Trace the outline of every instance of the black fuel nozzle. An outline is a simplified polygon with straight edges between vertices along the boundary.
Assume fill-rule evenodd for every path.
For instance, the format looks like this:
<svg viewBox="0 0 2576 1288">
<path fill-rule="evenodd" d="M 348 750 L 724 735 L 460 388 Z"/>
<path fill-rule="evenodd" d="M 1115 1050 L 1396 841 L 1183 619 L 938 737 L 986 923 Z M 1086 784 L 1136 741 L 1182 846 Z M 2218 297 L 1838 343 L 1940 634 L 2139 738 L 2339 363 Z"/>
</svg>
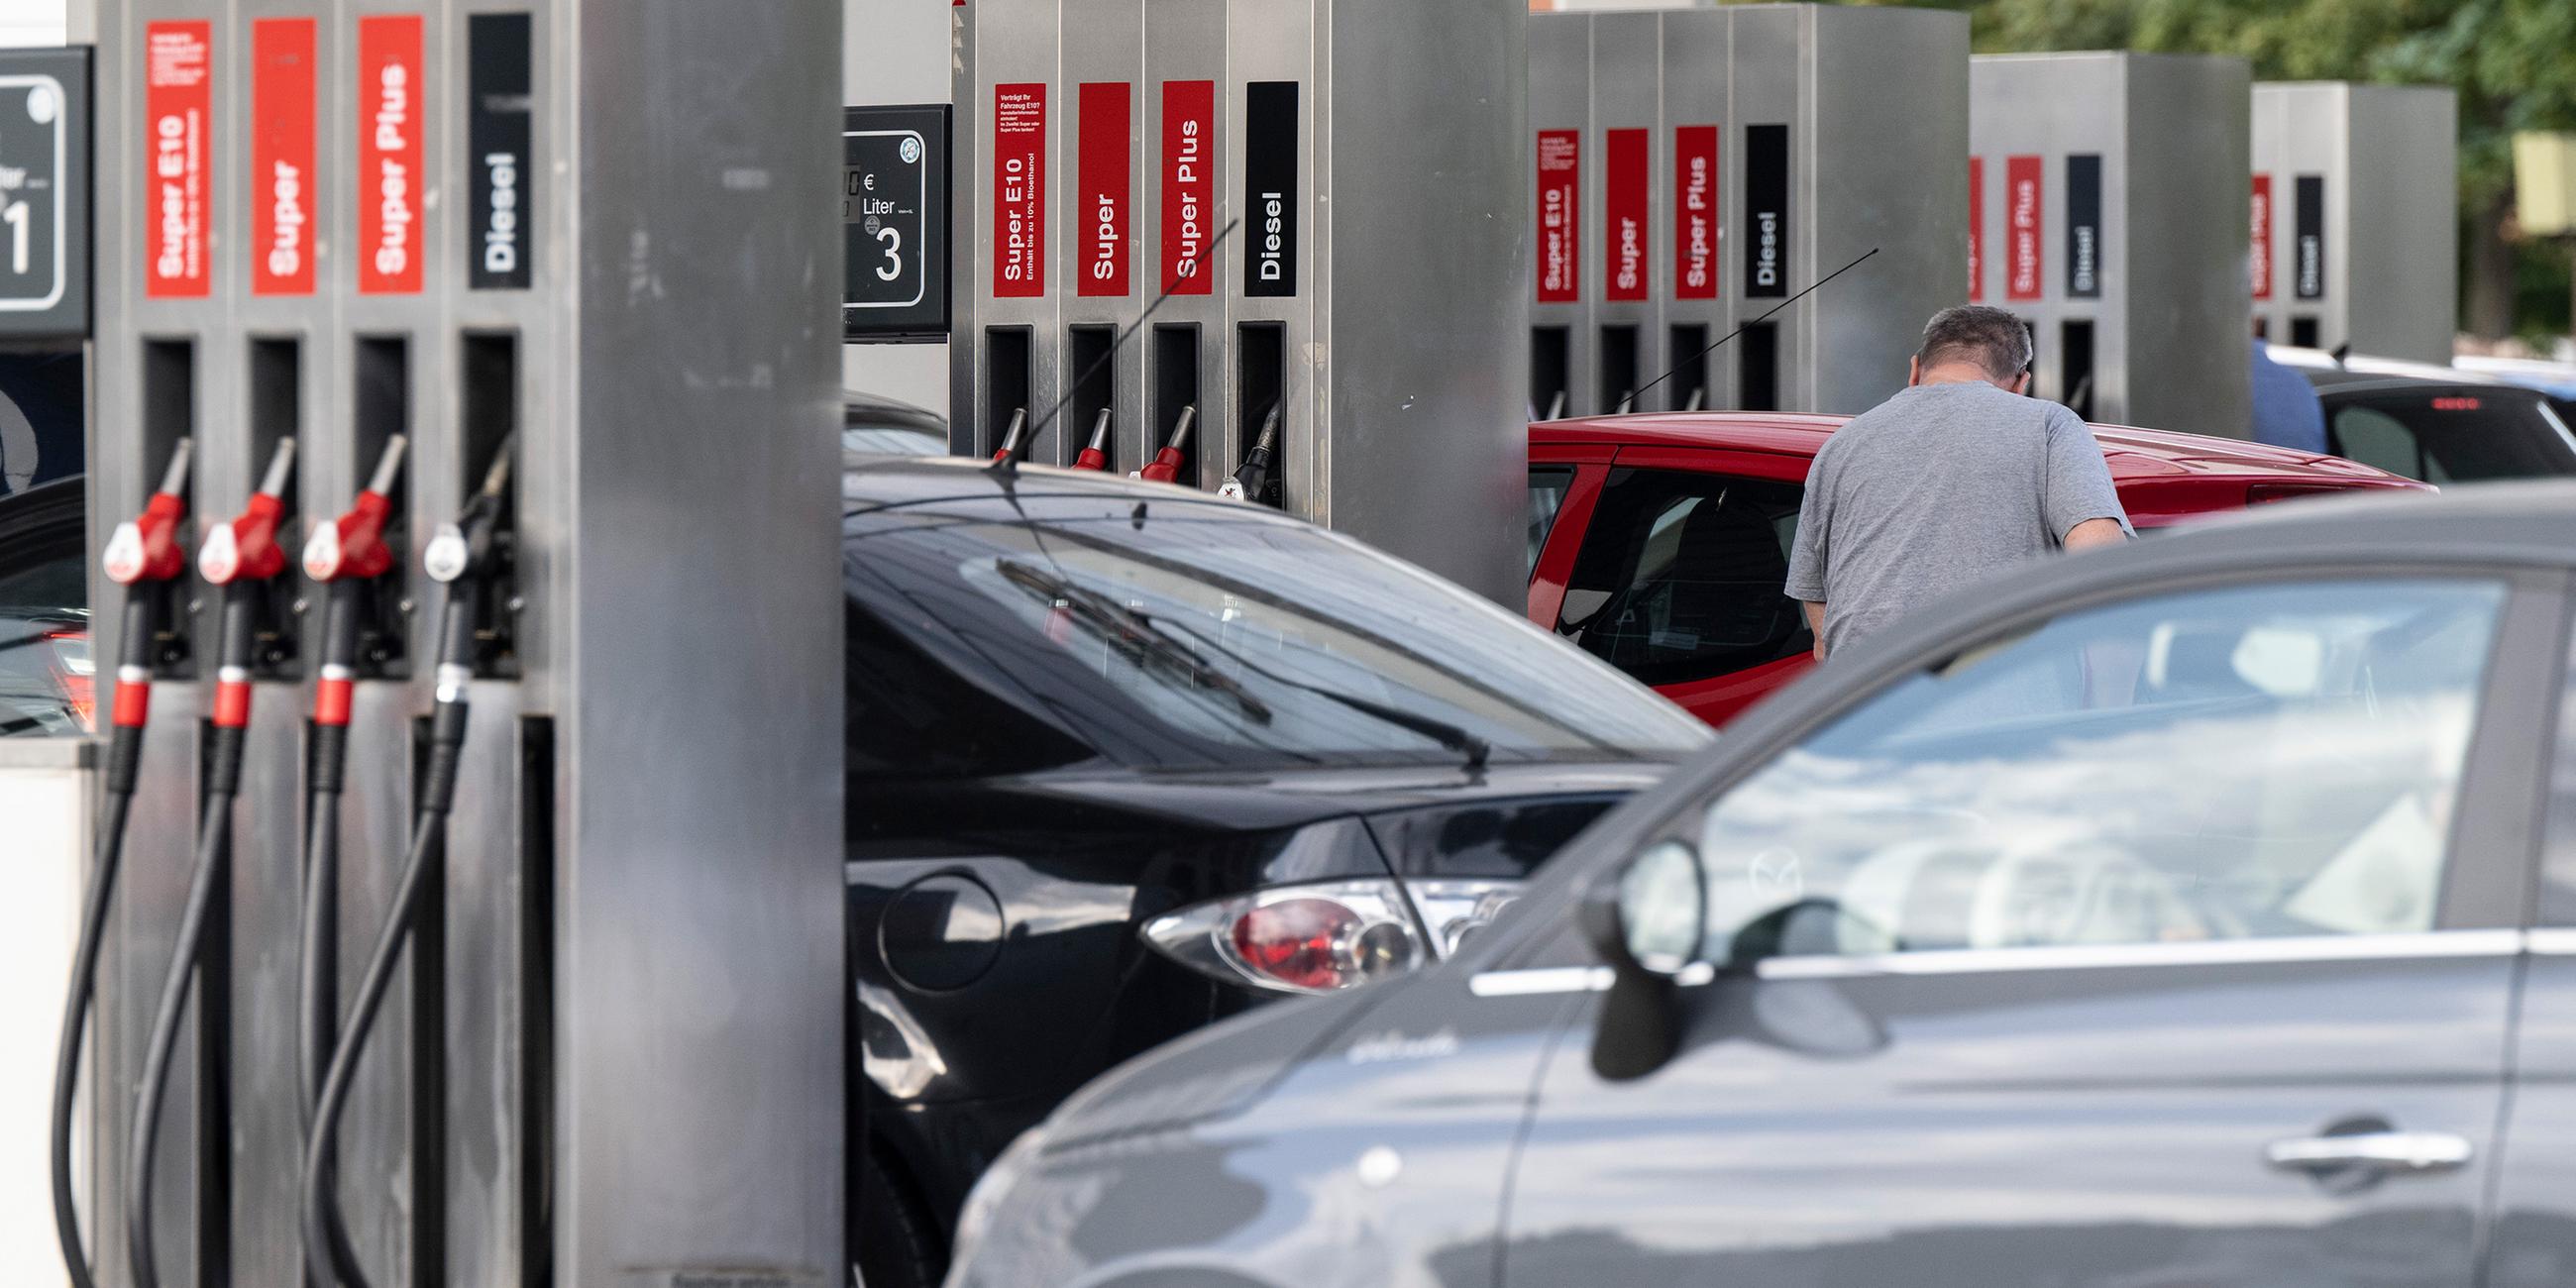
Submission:
<svg viewBox="0 0 2576 1288">
<path fill-rule="evenodd" d="M 499 526 L 511 473 L 511 450 L 515 440 L 514 434 L 500 445 L 487 469 L 484 481 L 453 522 L 440 525 L 424 551 L 424 570 L 435 581 L 445 584 L 488 576 L 498 564 L 495 558 Z"/>
<path fill-rule="evenodd" d="M 1251 501 L 1276 507 L 1280 503 L 1279 484 L 1275 470 L 1276 443 L 1280 418 L 1280 407 L 1274 403 L 1266 413 L 1258 436 L 1239 469 L 1219 487 L 1218 494 L 1226 499 Z"/>
</svg>

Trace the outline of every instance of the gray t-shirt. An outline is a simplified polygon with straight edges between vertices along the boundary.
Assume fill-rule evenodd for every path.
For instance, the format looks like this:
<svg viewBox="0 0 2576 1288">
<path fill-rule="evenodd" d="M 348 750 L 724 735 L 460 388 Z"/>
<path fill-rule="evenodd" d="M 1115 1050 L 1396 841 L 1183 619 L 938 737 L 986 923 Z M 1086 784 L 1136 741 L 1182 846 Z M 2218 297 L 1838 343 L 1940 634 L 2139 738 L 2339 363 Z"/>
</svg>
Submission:
<svg viewBox="0 0 2576 1288">
<path fill-rule="evenodd" d="M 1826 643 L 1829 654 L 1877 633 L 1913 610 L 2059 547 L 2068 532 L 2089 519 L 2110 518 L 2129 528 L 2099 445 L 2086 425 L 2069 409 L 1980 382 L 1913 386 L 1848 423 L 1829 438 L 1811 468 L 1785 588 L 1790 598 L 1826 604 Z"/>
</svg>

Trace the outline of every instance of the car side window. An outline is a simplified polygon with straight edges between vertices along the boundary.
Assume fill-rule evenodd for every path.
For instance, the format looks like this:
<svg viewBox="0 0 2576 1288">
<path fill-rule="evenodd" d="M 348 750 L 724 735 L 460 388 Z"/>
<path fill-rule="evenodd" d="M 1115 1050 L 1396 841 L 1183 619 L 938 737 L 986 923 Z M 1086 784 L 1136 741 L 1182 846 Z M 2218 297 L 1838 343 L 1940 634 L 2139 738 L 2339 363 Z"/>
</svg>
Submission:
<svg viewBox="0 0 2576 1288">
<path fill-rule="evenodd" d="M 1795 484 L 1670 470 L 1620 469 L 1612 471 L 1593 513 L 1555 628 L 1580 646 L 1646 684 L 1665 684 L 1712 677 L 1807 653 L 1813 641 L 1801 609 L 1783 590 L 1803 489 Z"/>
<path fill-rule="evenodd" d="M 1533 574 L 1554 523 L 1573 484 L 1576 472 L 1572 466 L 1531 466 L 1529 472 L 1529 483 L 1527 513 L 1527 572 Z"/>
<path fill-rule="evenodd" d="M 2576 927 L 2576 647 L 2571 647 L 2566 685 L 2561 701 L 2556 747 L 2553 760 L 2536 924 L 2553 927 Z"/>
<path fill-rule="evenodd" d="M 2395 417 L 2369 407 L 2349 406 L 2336 410 L 2331 426 L 2336 454 L 2410 479 L 2425 480 L 2427 472 L 2422 450 L 2414 434 Z"/>
<path fill-rule="evenodd" d="M 1845 954 L 2406 933 L 2435 928 L 2456 795 L 2506 588 L 2498 581 L 2464 580 L 2325 580 L 2178 592 L 2074 612 L 1898 681 L 1705 806 L 1695 837 L 1709 892 L 1707 960 L 1728 961 L 1740 936 L 1760 935 L 1769 954 Z"/>
</svg>

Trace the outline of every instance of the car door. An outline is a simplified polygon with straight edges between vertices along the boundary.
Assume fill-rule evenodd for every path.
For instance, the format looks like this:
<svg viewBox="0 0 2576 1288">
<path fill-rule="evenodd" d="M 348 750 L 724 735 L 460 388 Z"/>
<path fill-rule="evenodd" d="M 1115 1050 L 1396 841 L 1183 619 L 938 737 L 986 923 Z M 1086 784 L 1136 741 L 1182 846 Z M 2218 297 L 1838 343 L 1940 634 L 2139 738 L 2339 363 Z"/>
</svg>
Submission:
<svg viewBox="0 0 2576 1288">
<path fill-rule="evenodd" d="M 2496 1188 L 2496 1224 L 2483 1282 L 2491 1288 L 2550 1288 L 2576 1281 L 2576 652 L 2571 650 L 2557 705 L 2557 740 L 2545 785 L 2546 817 L 2534 919 L 2516 1029 L 2512 1086 Z"/>
<path fill-rule="evenodd" d="M 1543 628 L 1553 624 L 1604 479 L 1616 447 L 1534 441 L 1529 445 L 1528 544 L 1530 579 L 1526 614 Z"/>
<path fill-rule="evenodd" d="M 1668 823 L 1654 842 L 1689 846 L 1707 891 L 1703 963 L 1769 939 L 1760 967 L 1683 975 L 1678 1054 L 1647 1076 L 1612 1082 L 1594 1071 L 1588 1034 L 1569 1035 L 1544 1074 L 1505 1225 L 1507 1285 L 1864 1284 L 2154 1288 L 2467 1283 L 2502 1087 L 2533 760 L 2543 723 L 2523 696 L 2555 647 L 2560 601 L 2555 580 L 2430 572 L 2149 587 L 2019 626 L 1881 687 Z M 1524 972 L 1518 988 L 1583 976 Z"/>
<path fill-rule="evenodd" d="M 1627 446 L 1604 477 L 1555 612 L 1541 622 L 1716 726 L 1812 665 L 1813 639 L 1799 606 L 1782 591 L 1801 500 L 1806 458 L 1767 453 Z"/>
</svg>

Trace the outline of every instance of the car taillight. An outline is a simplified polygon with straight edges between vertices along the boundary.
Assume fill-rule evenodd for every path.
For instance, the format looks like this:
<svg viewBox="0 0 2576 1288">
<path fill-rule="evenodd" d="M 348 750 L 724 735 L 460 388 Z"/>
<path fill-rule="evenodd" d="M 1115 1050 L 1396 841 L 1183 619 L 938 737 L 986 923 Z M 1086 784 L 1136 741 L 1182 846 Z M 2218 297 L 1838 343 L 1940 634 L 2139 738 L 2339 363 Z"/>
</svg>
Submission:
<svg viewBox="0 0 2576 1288">
<path fill-rule="evenodd" d="M 53 680 L 62 694 L 65 707 L 75 716 L 84 731 L 94 732 L 95 689 L 95 664 L 88 633 L 82 630 L 66 629 L 48 632 L 42 638 L 47 647 Z"/>
<path fill-rule="evenodd" d="M 1336 992 L 1397 974 L 1450 955 L 1468 935 L 1489 922 L 1519 896 L 1520 881 L 1432 879 L 1401 884 L 1391 880 L 1358 880 L 1285 886 L 1191 906 L 1150 920 L 1139 931 L 1148 945 L 1219 980 L 1284 993 Z"/>
</svg>

